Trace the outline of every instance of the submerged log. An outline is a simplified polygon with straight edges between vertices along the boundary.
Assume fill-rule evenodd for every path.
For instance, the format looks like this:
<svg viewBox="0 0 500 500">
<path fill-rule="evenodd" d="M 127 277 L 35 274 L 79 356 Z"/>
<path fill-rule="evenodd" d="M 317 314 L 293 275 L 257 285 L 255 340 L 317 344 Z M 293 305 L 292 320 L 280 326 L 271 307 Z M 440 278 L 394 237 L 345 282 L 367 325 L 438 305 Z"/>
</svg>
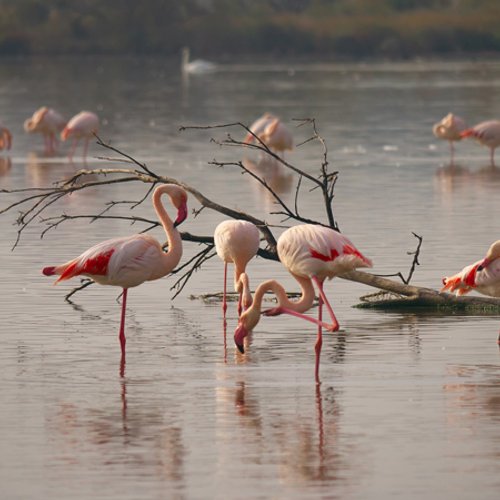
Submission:
<svg viewBox="0 0 500 500">
<path fill-rule="evenodd" d="M 468 295 L 456 296 L 450 293 L 442 292 L 429 288 L 405 284 L 360 271 L 351 271 L 340 276 L 341 278 L 371 286 L 380 289 L 377 292 L 360 297 L 361 303 L 356 307 L 365 308 L 392 309 L 403 308 L 428 308 L 466 310 L 475 311 L 500 312 L 500 298 L 481 296 Z"/>
</svg>

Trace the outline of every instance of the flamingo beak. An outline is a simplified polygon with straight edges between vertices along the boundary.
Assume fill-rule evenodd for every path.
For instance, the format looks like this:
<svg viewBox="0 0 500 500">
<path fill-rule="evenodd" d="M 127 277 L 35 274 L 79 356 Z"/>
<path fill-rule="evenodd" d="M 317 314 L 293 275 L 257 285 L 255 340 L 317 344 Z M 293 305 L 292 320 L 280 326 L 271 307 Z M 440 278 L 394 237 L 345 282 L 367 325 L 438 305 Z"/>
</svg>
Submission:
<svg viewBox="0 0 500 500">
<path fill-rule="evenodd" d="M 176 227 L 179 225 L 186 219 L 188 214 L 188 210 L 187 203 L 184 202 L 178 209 L 176 221 L 175 219 L 174 223 L 174 227 Z"/>
<path fill-rule="evenodd" d="M 481 271 L 482 270 L 489 265 L 491 261 L 487 258 L 485 258 L 478 266 L 476 269 L 477 271 Z"/>
<path fill-rule="evenodd" d="M 237 327 L 234 334 L 234 338 L 235 344 L 240 353 L 244 354 L 244 347 L 243 343 L 244 339 L 248 334 L 248 332 L 244 325 L 240 322 Z"/>
</svg>

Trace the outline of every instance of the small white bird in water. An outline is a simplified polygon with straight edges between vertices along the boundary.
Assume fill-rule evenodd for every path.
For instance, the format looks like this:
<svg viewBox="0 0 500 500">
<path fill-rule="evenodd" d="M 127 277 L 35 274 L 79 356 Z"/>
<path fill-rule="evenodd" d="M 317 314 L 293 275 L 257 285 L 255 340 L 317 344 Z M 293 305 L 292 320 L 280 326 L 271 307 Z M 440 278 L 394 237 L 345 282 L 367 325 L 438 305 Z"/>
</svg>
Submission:
<svg viewBox="0 0 500 500">
<path fill-rule="evenodd" d="M 182 50 L 182 58 L 181 69 L 184 74 L 201 74 L 213 72 L 216 70 L 216 64 L 209 61 L 198 59 L 190 61 L 190 51 L 188 47 L 184 47 Z"/>
</svg>

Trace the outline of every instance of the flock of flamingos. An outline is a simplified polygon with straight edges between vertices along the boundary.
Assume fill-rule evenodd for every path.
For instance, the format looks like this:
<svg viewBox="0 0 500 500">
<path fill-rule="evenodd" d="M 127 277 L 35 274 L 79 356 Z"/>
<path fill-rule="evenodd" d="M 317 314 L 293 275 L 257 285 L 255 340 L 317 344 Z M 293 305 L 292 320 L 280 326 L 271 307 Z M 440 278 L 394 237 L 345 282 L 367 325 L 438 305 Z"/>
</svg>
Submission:
<svg viewBox="0 0 500 500">
<path fill-rule="evenodd" d="M 372 261 L 363 255 L 347 237 L 328 227 L 309 224 L 296 225 L 283 232 L 277 241 L 277 250 L 280 261 L 296 280 L 301 288 L 301 298 L 293 301 L 289 299 L 282 285 L 275 280 L 268 280 L 258 285 L 252 296 L 246 271 L 247 264 L 257 253 L 260 243 L 259 230 L 253 223 L 243 220 L 226 220 L 218 225 L 213 235 L 217 253 L 224 263 L 224 288 L 222 306 L 225 322 L 227 307 L 227 278 L 228 264 L 234 264 L 234 287 L 238 295 L 238 325 L 234 334 L 234 341 L 239 351 L 244 354 L 244 339 L 256 326 L 262 316 L 294 315 L 317 325 L 315 377 L 318 383 L 323 328 L 332 332 L 339 329 L 339 324 L 323 289 L 324 280 L 360 267 L 372 267 Z M 152 196 L 153 207 L 165 231 L 168 242 L 168 251 L 163 251 L 161 243 L 147 233 L 110 239 L 93 246 L 77 257 L 61 265 L 45 267 L 42 274 L 59 276 L 56 283 L 81 275 L 89 277 L 99 284 L 119 286 L 123 289 L 119 336 L 123 364 L 125 357 L 125 323 L 127 292 L 129 288 L 166 276 L 177 266 L 182 257 L 182 238 L 176 227 L 188 217 L 187 192 L 175 184 L 163 184 L 155 189 Z M 79 140 L 84 140 L 83 156 L 86 156 L 89 141 L 98 130 L 99 122 L 97 115 L 88 111 L 82 111 L 67 122 L 53 109 L 42 107 L 24 124 L 25 131 L 43 134 L 46 154 L 55 153 L 58 134 L 62 140 L 74 139 L 69 158 L 73 156 Z M 500 297 L 500 239 L 490 246 L 484 258 L 466 267 L 457 274 L 443 279 L 443 288 L 459 295 L 475 290 L 486 295 Z M 473 137 L 490 149 L 493 164 L 495 148 L 500 145 L 500 121 L 486 121 L 468 129 L 463 119 L 450 113 L 432 128 L 436 137 L 449 141 L 452 154 L 454 142 L 466 137 Z M 280 119 L 267 112 L 251 126 L 245 142 L 249 143 L 258 139 L 279 153 L 293 147 L 293 136 Z M 277 306 L 262 311 L 263 295 L 271 290 L 277 298 Z M 0 130 L 0 149 L 10 148 L 12 137 L 8 129 L 2 126 Z M 176 219 L 172 221 L 161 199 L 166 194 L 176 212 Z M 316 294 L 316 285 L 319 303 L 317 319 L 305 314 L 313 305 Z M 328 312 L 330 322 L 323 321 L 323 304 Z"/>
</svg>

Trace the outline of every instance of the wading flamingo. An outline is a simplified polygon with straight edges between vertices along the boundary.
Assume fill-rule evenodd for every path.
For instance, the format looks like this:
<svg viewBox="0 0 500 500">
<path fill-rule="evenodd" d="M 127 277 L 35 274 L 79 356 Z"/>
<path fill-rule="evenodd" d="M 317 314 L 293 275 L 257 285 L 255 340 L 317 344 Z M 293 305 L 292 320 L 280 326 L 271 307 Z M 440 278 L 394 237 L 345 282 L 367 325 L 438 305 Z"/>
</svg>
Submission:
<svg viewBox="0 0 500 500">
<path fill-rule="evenodd" d="M 265 292 L 272 291 L 278 299 L 278 306 L 263 312 L 264 315 L 271 316 L 287 313 L 318 324 L 318 332 L 315 347 L 316 356 L 315 377 L 319 382 L 319 366 L 322 341 L 322 326 L 333 332 L 340 327 L 323 290 L 323 283 L 326 278 L 330 279 L 339 274 L 347 272 L 359 267 L 372 267 L 372 262 L 360 253 L 348 238 L 329 227 L 307 224 L 292 227 L 286 230 L 278 239 L 277 248 L 279 259 L 301 286 L 302 296 L 296 301 L 289 300 L 283 287 L 276 280 L 269 280 L 260 284 L 255 291 L 252 306 L 242 313 L 234 337 L 235 343 L 240 352 L 244 353 L 243 340 L 260 320 L 262 300 Z M 316 285 L 319 293 L 319 308 L 317 320 L 303 314 L 312 307 L 315 296 L 313 281 Z M 322 321 L 322 306 L 324 302 L 333 323 L 327 324 Z"/>
<path fill-rule="evenodd" d="M 78 143 L 80 139 L 84 140 L 83 158 L 86 159 L 89 142 L 93 135 L 98 133 L 99 127 L 99 121 L 98 117 L 95 113 L 87 111 L 83 111 L 72 117 L 61 133 L 61 139 L 64 141 L 69 138 L 73 138 L 73 143 L 68 157 L 72 159 Z"/>
<path fill-rule="evenodd" d="M 254 135 L 248 133 L 244 139 L 244 143 L 250 144 L 254 142 L 258 143 L 255 138 L 256 135 L 269 149 L 279 154 L 282 153 L 286 150 L 293 150 L 293 136 L 289 129 L 283 124 L 279 118 L 269 113 L 265 113 L 262 117 L 256 120 L 249 128 Z"/>
<path fill-rule="evenodd" d="M 2 124 L 0 122 L 0 151 L 5 150 L 3 149 L 10 150 L 12 143 L 12 135 L 9 129 Z"/>
<path fill-rule="evenodd" d="M 227 288 L 227 268 L 229 263 L 234 263 L 234 283 L 235 291 L 239 294 L 238 309 L 238 316 L 240 316 L 243 309 L 249 308 L 252 302 L 252 298 L 249 287 L 249 281 L 246 272 L 246 267 L 249 261 L 258 253 L 260 239 L 259 231 L 253 223 L 243 220 L 227 220 L 220 223 L 216 228 L 214 232 L 214 239 L 217 255 L 224 261 L 224 273 L 223 304 L 222 304 L 224 320 L 226 316 L 227 306 L 226 296 Z"/>
<path fill-rule="evenodd" d="M 489 248 L 484 258 L 463 268 L 460 272 L 450 277 L 443 278 L 443 287 L 441 291 L 448 290 L 458 296 L 466 294 L 473 290 L 485 295 L 496 297 L 500 297 L 500 240 L 496 240 Z M 497 342 L 500 344 L 500 335 Z"/>
<path fill-rule="evenodd" d="M 56 137 L 64 128 L 66 124 L 66 120 L 55 110 L 44 106 L 35 111 L 30 119 L 24 121 L 24 130 L 29 133 L 39 133 L 43 135 L 44 141 L 44 150 L 47 155 L 54 154 L 57 148 L 57 141 Z"/>
<path fill-rule="evenodd" d="M 461 133 L 461 137 L 473 137 L 482 145 L 487 146 L 490 150 L 490 156 L 491 164 L 494 165 L 494 156 L 495 150 L 500 144 L 500 120 L 489 120 L 478 124 L 471 128 L 465 130 Z"/>
<path fill-rule="evenodd" d="M 459 141 L 462 139 L 461 133 L 466 129 L 465 121 L 461 118 L 451 113 L 450 113 L 433 126 L 433 132 L 436 137 L 443 140 L 447 140 L 449 143 L 451 159 L 453 159 L 454 155 L 454 142 Z"/>
<path fill-rule="evenodd" d="M 168 250 L 166 254 L 162 249 L 162 245 L 154 238 L 147 234 L 138 234 L 130 236 L 110 239 L 93 246 L 78 257 L 68 262 L 58 266 L 45 267 L 42 272 L 47 276 L 58 275 L 59 277 L 55 283 L 82 275 L 90 277 L 99 284 L 123 287 L 121 321 L 119 335 L 123 361 L 125 353 L 125 319 L 127 292 L 129 288 L 137 286 L 144 282 L 159 279 L 170 273 L 180 261 L 182 254 L 182 241 L 176 226 L 185 220 L 187 216 L 187 194 L 181 187 L 171 184 L 164 184 L 157 187 L 152 196 L 153 206 L 166 233 L 168 244 Z M 177 217 L 174 223 L 169 217 L 161 201 L 162 194 L 167 194 L 170 198 L 172 204 L 177 210 Z"/>
</svg>

